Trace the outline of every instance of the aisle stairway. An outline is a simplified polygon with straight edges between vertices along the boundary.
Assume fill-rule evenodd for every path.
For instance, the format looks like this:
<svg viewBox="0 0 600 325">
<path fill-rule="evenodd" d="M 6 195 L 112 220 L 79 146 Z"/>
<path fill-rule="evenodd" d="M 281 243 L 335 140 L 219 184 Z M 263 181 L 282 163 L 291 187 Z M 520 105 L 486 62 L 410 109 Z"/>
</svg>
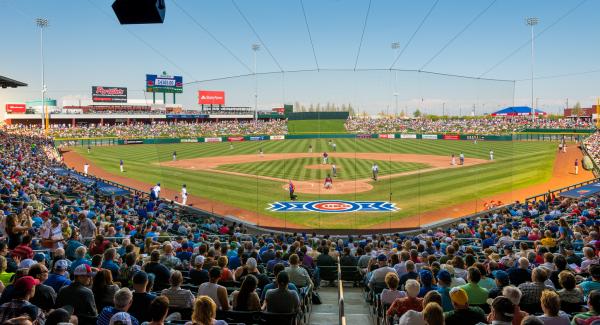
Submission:
<svg viewBox="0 0 600 325">
<path fill-rule="evenodd" d="M 350 325 L 354 324 L 363 325 L 373 324 L 372 319 L 369 314 L 369 306 L 364 300 L 362 288 L 353 288 L 351 283 L 344 283 L 344 293 L 346 324 Z M 337 287 L 331 287 L 323 286 L 319 291 L 322 303 L 321 305 L 314 305 L 310 317 L 310 324 L 321 325 L 330 325 L 339 324 L 339 318 L 338 292 Z"/>
</svg>

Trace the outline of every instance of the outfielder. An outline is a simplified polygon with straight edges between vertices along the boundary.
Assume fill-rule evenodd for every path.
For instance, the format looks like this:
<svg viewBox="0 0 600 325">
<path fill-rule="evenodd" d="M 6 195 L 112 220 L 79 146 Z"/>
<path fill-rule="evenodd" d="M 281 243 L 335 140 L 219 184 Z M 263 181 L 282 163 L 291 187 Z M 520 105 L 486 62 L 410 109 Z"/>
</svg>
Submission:
<svg viewBox="0 0 600 325">
<path fill-rule="evenodd" d="M 327 164 L 328 162 L 328 154 L 329 153 L 325 152 L 323 154 L 323 164 Z"/>
<path fill-rule="evenodd" d="M 172 160 L 175 161 L 176 161 L 177 157 L 177 154 L 175 150 L 172 155 Z"/>
<path fill-rule="evenodd" d="M 333 152 L 336 152 L 337 150 L 337 146 L 335 142 L 332 143 Z"/>
<path fill-rule="evenodd" d="M 122 159 L 121 159 L 119 164 L 120 168 L 120 171 L 121 173 L 124 172 L 124 163 Z"/>
<path fill-rule="evenodd" d="M 494 159 L 494 153 L 492 149 L 491 149 L 489 153 L 490 160 L 493 161 Z"/>
<path fill-rule="evenodd" d="M 91 148 L 89 144 L 87 147 L 87 153 L 90 154 Z"/>
<path fill-rule="evenodd" d="M 377 181 L 378 173 L 378 166 L 375 162 L 372 167 L 373 180 Z"/>
<path fill-rule="evenodd" d="M 182 186 L 181 193 L 181 197 L 182 201 L 181 203 L 182 205 L 186 205 L 188 195 L 186 187 L 186 184 L 183 184 Z"/>
<path fill-rule="evenodd" d="M 313 152 L 313 148 L 311 144 L 309 144 L 308 148 L 308 152 L 311 153 Z"/>
<path fill-rule="evenodd" d="M 84 173 L 84 175 L 87 175 L 88 174 L 89 166 L 89 165 L 86 161 L 83 167 Z"/>
<path fill-rule="evenodd" d="M 260 157 L 263 157 L 264 155 L 263 149 L 261 148 L 260 147 L 259 152 Z"/>
</svg>

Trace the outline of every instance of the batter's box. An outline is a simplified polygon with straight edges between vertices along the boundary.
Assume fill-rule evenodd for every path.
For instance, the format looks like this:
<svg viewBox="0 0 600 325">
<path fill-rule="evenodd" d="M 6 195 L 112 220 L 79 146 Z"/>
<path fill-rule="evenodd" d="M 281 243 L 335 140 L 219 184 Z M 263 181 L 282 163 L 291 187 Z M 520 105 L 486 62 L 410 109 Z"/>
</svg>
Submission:
<svg viewBox="0 0 600 325">
<path fill-rule="evenodd" d="M 318 201 L 307 201 L 309 202 L 291 201 L 275 202 L 270 204 L 270 206 L 267 210 L 275 212 L 312 212 L 335 213 L 362 212 L 395 212 L 399 210 L 394 203 L 383 201 L 353 201 L 331 200 L 322 200 Z"/>
</svg>

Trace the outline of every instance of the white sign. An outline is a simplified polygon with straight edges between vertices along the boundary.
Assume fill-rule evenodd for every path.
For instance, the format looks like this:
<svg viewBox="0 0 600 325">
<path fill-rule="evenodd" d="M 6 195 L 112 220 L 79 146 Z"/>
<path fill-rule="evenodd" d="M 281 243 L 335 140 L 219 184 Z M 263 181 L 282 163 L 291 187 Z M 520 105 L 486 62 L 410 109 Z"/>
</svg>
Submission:
<svg viewBox="0 0 600 325">
<path fill-rule="evenodd" d="M 400 137 L 402 139 L 416 139 L 417 137 L 417 135 L 415 134 L 401 134 Z"/>
<path fill-rule="evenodd" d="M 180 139 L 180 142 L 183 143 L 194 143 L 198 142 L 198 139 L 196 138 L 189 138 L 185 139 Z"/>
<path fill-rule="evenodd" d="M 222 138 L 220 137 L 210 137 L 208 138 L 204 138 L 204 142 L 222 142 Z"/>
<path fill-rule="evenodd" d="M 422 139 L 435 140 L 439 139 L 438 138 L 438 136 L 434 134 L 435 135 L 427 134 L 423 134 L 422 137 Z"/>
<path fill-rule="evenodd" d="M 272 135 L 274 136 L 270 136 L 270 140 L 284 140 L 285 138 L 285 136 L 283 135 Z"/>
</svg>

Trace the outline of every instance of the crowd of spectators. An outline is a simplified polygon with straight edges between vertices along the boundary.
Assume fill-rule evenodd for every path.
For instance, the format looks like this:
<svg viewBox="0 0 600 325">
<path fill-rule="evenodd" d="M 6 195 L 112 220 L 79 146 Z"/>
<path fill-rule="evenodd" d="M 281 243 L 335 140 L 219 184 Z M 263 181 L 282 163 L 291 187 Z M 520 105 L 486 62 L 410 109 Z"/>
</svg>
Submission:
<svg viewBox="0 0 600 325">
<path fill-rule="evenodd" d="M 600 133 L 596 132 L 585 140 L 584 141 L 584 145 L 591 159 L 594 160 L 595 164 L 600 165 Z"/>
<path fill-rule="evenodd" d="M 538 118 L 534 121 L 529 117 L 494 117 L 472 118 L 442 118 L 438 119 L 420 118 L 385 117 L 378 118 L 366 117 L 354 117 L 350 116 L 345 123 L 346 130 L 352 133 L 405 133 L 409 132 L 422 133 L 447 133 L 470 134 L 486 134 L 491 135 L 504 134 L 508 134 L 521 131 L 525 129 L 591 129 L 595 126 L 591 121 L 582 119 L 560 119 Z"/>
</svg>

